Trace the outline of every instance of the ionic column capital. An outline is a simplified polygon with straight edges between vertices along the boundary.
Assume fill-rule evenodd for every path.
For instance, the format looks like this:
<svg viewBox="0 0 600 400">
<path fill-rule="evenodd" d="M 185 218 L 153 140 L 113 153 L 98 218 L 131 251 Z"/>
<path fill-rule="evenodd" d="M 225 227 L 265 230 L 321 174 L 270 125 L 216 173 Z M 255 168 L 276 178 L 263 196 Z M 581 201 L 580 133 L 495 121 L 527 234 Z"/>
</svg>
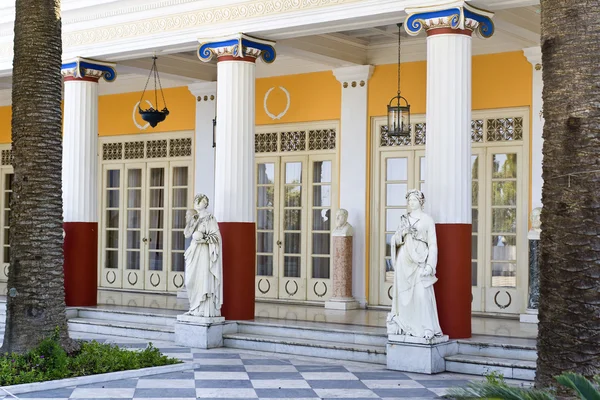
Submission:
<svg viewBox="0 0 600 400">
<path fill-rule="evenodd" d="M 332 71 L 335 77 L 343 86 L 343 88 L 352 87 L 364 87 L 372 75 L 374 68 L 372 65 L 360 65 L 356 66 L 353 66 L 337 68 Z"/>
<path fill-rule="evenodd" d="M 266 63 L 271 63 L 276 59 L 276 54 L 274 46 L 276 42 L 257 38 L 241 33 L 214 39 L 199 39 L 200 45 L 198 51 L 198 56 L 201 61 L 205 62 L 209 62 L 213 57 L 217 57 L 218 61 L 240 61 L 253 62 L 260 57 Z"/>
<path fill-rule="evenodd" d="M 494 13 L 475 7 L 463 0 L 432 6 L 407 8 L 405 11 L 407 15 L 404 26 L 407 33 L 414 36 L 424 29 L 428 36 L 439 34 L 461 34 L 470 36 L 474 30 L 483 38 L 488 38 L 492 36 L 494 32 L 494 25 L 491 19 Z"/>
<path fill-rule="evenodd" d="M 61 71 L 65 82 L 74 80 L 98 82 L 101 77 L 108 82 L 112 82 L 117 78 L 117 73 L 115 68 L 116 64 L 78 57 L 66 61 L 62 64 Z"/>
</svg>

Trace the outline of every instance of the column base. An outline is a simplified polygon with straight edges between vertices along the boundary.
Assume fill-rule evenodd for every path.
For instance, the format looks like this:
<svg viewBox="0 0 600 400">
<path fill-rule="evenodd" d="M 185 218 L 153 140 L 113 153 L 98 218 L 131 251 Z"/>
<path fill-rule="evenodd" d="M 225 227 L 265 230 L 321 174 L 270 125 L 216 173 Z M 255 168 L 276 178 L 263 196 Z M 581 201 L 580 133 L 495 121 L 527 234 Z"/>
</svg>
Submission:
<svg viewBox="0 0 600 400">
<path fill-rule="evenodd" d="M 326 301 L 324 307 L 325 309 L 344 310 L 348 310 L 359 309 L 361 304 L 353 298 L 331 298 L 330 300 Z"/>
<path fill-rule="evenodd" d="M 526 309 L 526 313 L 520 314 L 520 321 L 521 323 L 525 323 L 538 324 L 539 320 L 538 319 L 538 310 L 536 309 Z"/>
<path fill-rule="evenodd" d="M 225 317 L 200 317 L 185 315 L 179 315 L 175 324 L 175 342 L 180 345 L 189 347 L 205 349 L 223 347 L 223 330 Z"/>
<path fill-rule="evenodd" d="M 451 355 L 457 354 L 458 350 L 458 344 L 454 341 L 450 341 L 447 335 L 440 338 L 435 338 L 429 342 L 423 338 L 418 338 L 401 335 L 390 335 L 387 345 L 387 368 L 393 370 L 407 372 L 430 374 L 440 373 L 445 371 L 445 357 Z"/>
</svg>

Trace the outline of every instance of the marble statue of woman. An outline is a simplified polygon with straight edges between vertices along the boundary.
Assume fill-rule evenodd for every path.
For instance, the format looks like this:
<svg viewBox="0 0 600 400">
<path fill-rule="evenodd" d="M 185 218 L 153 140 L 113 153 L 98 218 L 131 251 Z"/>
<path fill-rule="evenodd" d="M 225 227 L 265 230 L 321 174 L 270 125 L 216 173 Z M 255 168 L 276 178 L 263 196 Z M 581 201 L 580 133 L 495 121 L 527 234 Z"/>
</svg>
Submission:
<svg viewBox="0 0 600 400">
<path fill-rule="evenodd" d="M 424 338 L 429 340 L 436 336 L 443 336 L 440 328 L 433 285 L 438 280 L 435 276 L 438 252 L 435 225 L 433 219 L 421 210 L 425 201 L 423 193 L 418 190 L 414 189 L 407 192 L 407 214 L 402 216 L 397 230 L 391 240 L 391 256 L 395 271 L 393 284 L 392 309 L 387 318 L 388 335 L 406 335 Z"/>
<path fill-rule="evenodd" d="M 222 244 L 220 232 L 216 219 L 207 210 L 209 200 L 206 195 L 199 194 L 194 197 L 194 210 L 189 210 L 186 214 L 186 223 L 184 234 L 185 238 L 193 238 L 184 254 L 185 260 L 185 284 L 189 298 L 190 308 L 186 315 L 205 317 L 219 317 L 223 299 L 222 276 Z"/>
</svg>

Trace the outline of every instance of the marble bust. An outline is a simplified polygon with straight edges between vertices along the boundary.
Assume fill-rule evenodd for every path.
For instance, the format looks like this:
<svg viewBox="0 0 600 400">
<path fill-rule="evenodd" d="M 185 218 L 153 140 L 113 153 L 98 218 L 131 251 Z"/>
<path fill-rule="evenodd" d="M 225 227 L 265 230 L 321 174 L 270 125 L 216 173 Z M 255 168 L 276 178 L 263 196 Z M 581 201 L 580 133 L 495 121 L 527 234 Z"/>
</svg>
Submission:
<svg viewBox="0 0 600 400">
<path fill-rule="evenodd" d="M 332 233 L 332 236 L 353 236 L 353 229 L 352 225 L 347 222 L 348 216 L 348 211 L 344 209 L 339 209 L 336 214 L 336 227 Z"/>
<path fill-rule="evenodd" d="M 531 215 L 530 217 L 532 230 L 536 232 L 541 232 L 541 219 L 540 219 L 542 207 L 536 207 L 531 211 Z"/>
</svg>

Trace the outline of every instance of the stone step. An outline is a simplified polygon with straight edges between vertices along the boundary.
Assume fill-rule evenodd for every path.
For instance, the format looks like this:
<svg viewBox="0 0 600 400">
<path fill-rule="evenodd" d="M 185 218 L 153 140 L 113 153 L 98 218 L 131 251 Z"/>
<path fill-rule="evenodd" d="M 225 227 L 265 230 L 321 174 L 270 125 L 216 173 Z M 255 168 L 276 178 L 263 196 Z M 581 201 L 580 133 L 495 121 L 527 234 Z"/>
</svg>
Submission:
<svg viewBox="0 0 600 400">
<path fill-rule="evenodd" d="M 114 309 L 95 308 L 85 307 L 74 307 L 67 310 L 68 319 L 74 318 L 79 318 L 109 321 L 118 323 L 120 322 L 147 325 L 145 324 L 173 327 L 176 321 L 176 315 L 167 314 L 162 312 L 164 310 L 146 311 L 130 311 Z"/>
<path fill-rule="evenodd" d="M 499 339 L 495 338 L 487 338 L 476 337 L 466 340 L 458 340 L 458 353 L 464 355 L 470 355 L 486 357 L 500 358 L 533 361 L 537 361 L 537 353 L 535 341 L 526 339 L 517 340 L 510 338 L 503 338 L 504 343 L 501 343 Z"/>
<path fill-rule="evenodd" d="M 114 336 L 119 336 L 149 340 L 155 340 L 174 341 L 174 326 L 156 325 L 145 323 L 121 322 L 89 318 L 81 318 L 77 317 L 68 320 L 69 331 L 94 334 L 100 334 Z"/>
<path fill-rule="evenodd" d="M 505 378 L 532 381 L 535 379 L 536 363 L 535 361 L 483 356 L 460 354 L 445 357 L 446 365 L 446 371 L 460 373 L 483 376 L 493 372 L 501 374 Z"/>
<path fill-rule="evenodd" d="M 381 364 L 386 364 L 386 350 L 385 346 L 362 345 L 358 344 L 320 340 L 292 338 L 279 336 L 269 336 L 260 334 L 240 333 L 231 333 L 223 335 L 225 347 L 252 350 L 316 357 L 344 360 L 366 362 Z"/>
<path fill-rule="evenodd" d="M 377 332 L 368 331 L 373 328 L 350 325 L 340 325 L 333 328 L 330 323 L 327 327 L 312 326 L 308 324 L 298 325 L 292 325 L 273 322 L 269 323 L 248 321 L 237 321 L 238 333 L 249 334 L 264 336 L 272 336 L 283 337 L 293 339 L 302 339 L 372 346 L 385 347 L 388 339 L 385 331 Z"/>
</svg>

